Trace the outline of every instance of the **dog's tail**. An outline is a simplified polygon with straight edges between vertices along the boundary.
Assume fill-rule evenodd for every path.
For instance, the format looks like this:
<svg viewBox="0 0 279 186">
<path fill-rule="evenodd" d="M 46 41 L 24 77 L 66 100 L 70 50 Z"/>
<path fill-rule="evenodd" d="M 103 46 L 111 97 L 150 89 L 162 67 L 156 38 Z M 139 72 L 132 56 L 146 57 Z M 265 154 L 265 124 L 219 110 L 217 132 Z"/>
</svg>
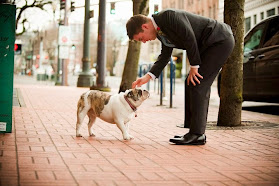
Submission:
<svg viewBox="0 0 279 186">
<path fill-rule="evenodd" d="M 77 105 L 77 114 L 78 114 L 82 111 L 85 106 L 85 102 L 84 97 L 85 97 L 85 93 L 83 93 L 80 98 Z"/>
</svg>

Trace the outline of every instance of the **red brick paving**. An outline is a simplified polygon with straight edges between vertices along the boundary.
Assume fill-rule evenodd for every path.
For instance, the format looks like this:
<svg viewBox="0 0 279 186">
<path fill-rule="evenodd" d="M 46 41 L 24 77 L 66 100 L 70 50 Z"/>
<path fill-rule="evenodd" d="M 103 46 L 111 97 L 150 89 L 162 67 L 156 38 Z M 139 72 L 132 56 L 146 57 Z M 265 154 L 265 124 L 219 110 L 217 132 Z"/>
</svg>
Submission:
<svg viewBox="0 0 279 186">
<path fill-rule="evenodd" d="M 168 141 L 173 135 L 186 133 L 188 129 L 177 128 L 176 124 L 183 124 L 183 92 L 176 92 L 173 104 L 175 108 L 170 109 L 166 106 L 158 106 L 159 98 L 156 93 L 151 92 L 151 97 L 138 109 L 138 117 L 133 119 L 130 130 L 135 139 L 131 141 L 123 141 L 122 135 L 116 126 L 104 122 L 98 119 L 94 126 L 96 137 L 89 137 L 86 126 L 87 118 L 81 131 L 84 137 L 80 138 L 75 137 L 76 111 L 76 105 L 80 95 L 88 89 L 84 88 L 38 85 L 16 84 L 14 88 L 19 88 L 27 107 L 13 107 L 13 117 L 14 125 L 12 134 L 0 134 L 0 185 L 87 185 L 171 185 L 263 185 L 279 185 L 279 127 L 265 128 L 253 128 L 230 130 L 207 130 L 207 143 L 203 146 L 178 146 L 169 144 Z M 242 116 L 244 120 L 270 122 L 279 124 L 279 117 L 271 115 L 243 111 Z M 216 121 L 219 108 L 210 105 L 208 121 Z"/>
</svg>

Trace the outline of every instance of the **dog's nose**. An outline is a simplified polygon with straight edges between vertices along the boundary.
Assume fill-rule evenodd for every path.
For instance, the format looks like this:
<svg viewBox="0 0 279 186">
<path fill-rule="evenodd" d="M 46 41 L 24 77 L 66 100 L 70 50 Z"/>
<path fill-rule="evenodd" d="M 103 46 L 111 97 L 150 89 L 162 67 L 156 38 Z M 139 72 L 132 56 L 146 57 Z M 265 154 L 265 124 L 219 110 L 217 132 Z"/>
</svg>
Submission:
<svg viewBox="0 0 279 186">
<path fill-rule="evenodd" d="M 150 97 L 150 93 L 146 90 L 143 90 L 143 91 L 148 93 L 148 97 Z"/>
</svg>

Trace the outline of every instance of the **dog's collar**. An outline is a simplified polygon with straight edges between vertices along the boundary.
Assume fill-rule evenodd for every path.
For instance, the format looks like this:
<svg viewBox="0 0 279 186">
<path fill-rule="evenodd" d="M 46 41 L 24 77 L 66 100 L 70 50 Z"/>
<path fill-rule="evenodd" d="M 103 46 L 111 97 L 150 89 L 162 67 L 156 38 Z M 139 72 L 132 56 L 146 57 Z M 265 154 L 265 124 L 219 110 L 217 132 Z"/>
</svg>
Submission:
<svg viewBox="0 0 279 186">
<path fill-rule="evenodd" d="M 127 96 L 124 96 L 124 98 L 127 102 L 131 108 L 135 113 L 135 117 L 137 117 L 136 110 L 137 112 L 137 107 L 136 107 L 128 100 Z"/>
</svg>

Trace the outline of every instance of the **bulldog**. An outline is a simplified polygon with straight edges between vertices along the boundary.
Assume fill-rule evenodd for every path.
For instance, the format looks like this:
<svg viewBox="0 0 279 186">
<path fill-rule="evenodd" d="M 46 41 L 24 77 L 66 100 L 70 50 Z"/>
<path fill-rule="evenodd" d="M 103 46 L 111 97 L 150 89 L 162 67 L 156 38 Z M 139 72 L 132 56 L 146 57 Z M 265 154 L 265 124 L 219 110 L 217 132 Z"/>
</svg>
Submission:
<svg viewBox="0 0 279 186">
<path fill-rule="evenodd" d="M 82 94 L 78 102 L 77 107 L 77 112 L 76 135 L 78 137 L 82 137 L 80 130 L 83 120 L 87 114 L 89 118 L 88 127 L 89 136 L 95 136 L 92 127 L 97 117 L 107 122 L 112 124 L 116 124 L 119 129 L 121 130 L 124 140 L 129 140 L 133 139 L 133 136 L 129 134 L 129 122 L 136 113 L 137 108 L 149 97 L 149 92 L 145 90 L 139 89 L 130 89 L 118 94 L 112 95 L 96 90 L 91 90 L 86 92 Z"/>
</svg>

